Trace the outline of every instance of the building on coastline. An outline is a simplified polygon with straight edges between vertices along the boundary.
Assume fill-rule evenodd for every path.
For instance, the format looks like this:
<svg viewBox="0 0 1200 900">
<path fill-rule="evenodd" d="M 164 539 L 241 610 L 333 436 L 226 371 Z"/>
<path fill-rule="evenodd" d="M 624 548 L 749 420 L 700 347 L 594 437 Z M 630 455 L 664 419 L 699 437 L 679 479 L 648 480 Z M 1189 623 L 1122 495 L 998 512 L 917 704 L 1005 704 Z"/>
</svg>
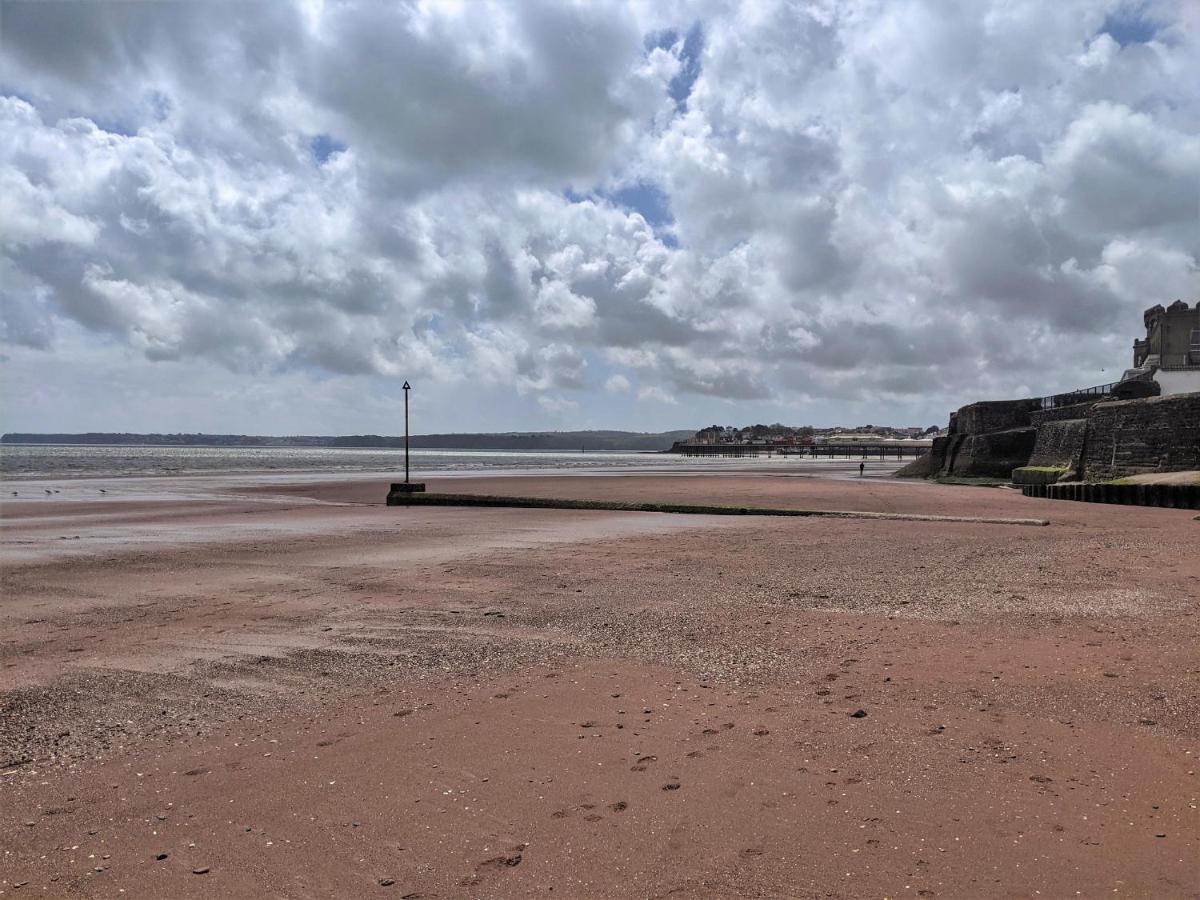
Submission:
<svg viewBox="0 0 1200 900">
<path fill-rule="evenodd" d="M 1193 307 L 1180 299 L 1166 307 L 1157 304 L 1144 312 L 1146 339 L 1135 340 L 1133 350 L 1133 368 L 1126 372 L 1123 381 L 1149 378 L 1158 384 L 1162 396 L 1200 391 L 1200 301 Z"/>
<path fill-rule="evenodd" d="M 825 445 L 900 445 L 912 447 L 932 447 L 932 437 L 918 436 L 904 436 L 882 435 L 875 433 L 864 433 L 843 432 L 814 437 L 814 443 Z"/>
</svg>

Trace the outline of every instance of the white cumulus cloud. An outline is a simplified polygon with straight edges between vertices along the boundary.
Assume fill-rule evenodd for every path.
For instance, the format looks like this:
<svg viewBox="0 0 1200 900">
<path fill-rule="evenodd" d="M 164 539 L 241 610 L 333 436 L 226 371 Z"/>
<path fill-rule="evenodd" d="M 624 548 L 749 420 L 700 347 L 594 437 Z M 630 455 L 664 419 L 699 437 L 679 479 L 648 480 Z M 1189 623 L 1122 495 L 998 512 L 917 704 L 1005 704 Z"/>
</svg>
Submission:
<svg viewBox="0 0 1200 900">
<path fill-rule="evenodd" d="M 964 4 L 888 0 L 636 3 L 305 4 L 46 3 L 6 3 L 0 74 L 0 319 L 6 364 L 22 389 L 4 411 L 9 429 L 69 430 L 93 413 L 72 360 L 85 351 L 98 371 L 180 392 L 197 379 L 245 385 L 282 430 L 392 430 L 391 381 L 407 378 L 424 386 L 429 430 L 467 429 L 495 417 L 529 429 L 543 423 L 644 428 L 707 422 L 720 410 L 730 420 L 939 422 L 949 408 L 980 397 L 1055 391 L 1102 381 L 1124 366 L 1146 305 L 1200 297 L 1200 23 L 1183 2 L 1001 0 Z M 118 428 L 190 427 L 188 405 L 129 394 Z M 226 430 L 258 430 L 235 389 L 207 397 Z M 349 429 L 343 401 L 357 384 L 362 423 Z M 332 398 L 327 405 L 300 403 L 297 393 Z M 623 394 L 649 402 L 618 412 Z M 668 424 L 653 405 L 675 404 Z"/>
</svg>

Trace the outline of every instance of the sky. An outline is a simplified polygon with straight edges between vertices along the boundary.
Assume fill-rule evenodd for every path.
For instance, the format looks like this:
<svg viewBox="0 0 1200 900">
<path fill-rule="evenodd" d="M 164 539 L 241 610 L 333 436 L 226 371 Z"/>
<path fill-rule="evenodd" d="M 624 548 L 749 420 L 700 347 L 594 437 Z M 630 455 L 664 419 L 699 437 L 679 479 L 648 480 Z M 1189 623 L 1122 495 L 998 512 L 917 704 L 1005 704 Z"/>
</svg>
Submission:
<svg viewBox="0 0 1200 900">
<path fill-rule="evenodd" d="M 972 401 L 1048 394 L 1119 379 L 1149 305 L 1200 299 L 1200 10 L 1195 0 L 904 0 L 562 2 L 72 2 L 0 0 L 0 430 L 29 432 L 122 431 L 342 434 L 402 432 L 404 380 L 411 382 L 414 432 L 612 429 L 651 431 L 725 423 L 944 425 L 950 410 Z"/>
</svg>

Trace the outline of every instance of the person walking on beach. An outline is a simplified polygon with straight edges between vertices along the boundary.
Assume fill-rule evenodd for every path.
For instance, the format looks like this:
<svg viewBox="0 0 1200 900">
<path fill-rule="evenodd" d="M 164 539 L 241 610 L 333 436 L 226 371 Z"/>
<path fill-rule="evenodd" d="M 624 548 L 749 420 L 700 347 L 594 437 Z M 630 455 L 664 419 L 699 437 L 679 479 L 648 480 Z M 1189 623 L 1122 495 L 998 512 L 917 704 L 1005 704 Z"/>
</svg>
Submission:
<svg viewBox="0 0 1200 900">
<path fill-rule="evenodd" d="M 863 477 L 864 475 L 865 466 L 865 462 L 860 462 L 859 468 L 860 472 L 860 477 Z"/>
</svg>

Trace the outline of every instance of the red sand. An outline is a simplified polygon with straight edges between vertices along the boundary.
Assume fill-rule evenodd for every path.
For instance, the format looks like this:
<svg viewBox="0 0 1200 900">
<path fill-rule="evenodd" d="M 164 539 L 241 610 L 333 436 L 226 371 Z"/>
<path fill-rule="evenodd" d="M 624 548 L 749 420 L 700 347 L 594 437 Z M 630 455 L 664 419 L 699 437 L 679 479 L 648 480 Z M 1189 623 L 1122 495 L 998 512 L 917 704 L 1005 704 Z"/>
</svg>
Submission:
<svg viewBox="0 0 1200 900">
<path fill-rule="evenodd" d="M 728 518 L 546 510 L 383 508 L 386 483 L 310 484 L 211 500 L 4 504 L 0 644 L 0 892 L 5 896 L 528 896 L 1195 896 L 1200 893 L 1198 626 L 1200 525 L 1186 512 L 1036 501 L 1003 490 L 895 482 L 725 475 L 453 479 L 454 491 L 1048 518 L 1049 528 L 910 522 Z"/>
</svg>

